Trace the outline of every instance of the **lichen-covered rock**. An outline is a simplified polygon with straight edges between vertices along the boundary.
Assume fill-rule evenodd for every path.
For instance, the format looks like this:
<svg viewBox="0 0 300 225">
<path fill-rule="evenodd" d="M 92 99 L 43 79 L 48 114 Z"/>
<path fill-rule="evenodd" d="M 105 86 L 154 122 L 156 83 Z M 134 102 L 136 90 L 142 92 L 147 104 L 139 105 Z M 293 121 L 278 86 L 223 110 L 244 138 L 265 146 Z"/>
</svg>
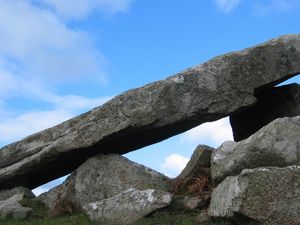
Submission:
<svg viewBox="0 0 300 225">
<path fill-rule="evenodd" d="M 30 198 L 34 198 L 35 196 L 30 189 L 29 189 L 25 187 L 17 187 L 10 189 L 0 190 L 0 201 L 6 200 L 17 194 L 21 194 L 24 196 L 22 197 Z"/>
<path fill-rule="evenodd" d="M 243 170 L 241 174 L 237 176 L 229 176 L 215 188 L 212 194 L 211 203 L 208 212 L 209 216 L 215 218 L 223 218 L 235 220 L 238 224 L 249 225 L 247 224 L 260 225 L 296 225 L 300 224 L 300 166 L 288 166 L 290 167 L 279 168 L 273 167 L 265 168 L 249 169 Z"/>
<path fill-rule="evenodd" d="M 300 73 L 300 35 L 285 35 L 254 47 L 237 52 L 230 53 L 214 58 L 207 62 L 189 69 L 163 80 L 146 85 L 140 88 L 130 90 L 114 98 L 105 104 L 86 113 L 54 127 L 30 136 L 20 141 L 7 146 L 0 150 L 0 188 L 9 188 L 17 186 L 24 186 L 33 188 L 71 172 L 84 162 L 87 158 L 100 153 L 114 153 L 123 154 L 160 141 L 185 131 L 203 123 L 219 119 L 251 106 L 257 102 L 254 94 Z"/>
<path fill-rule="evenodd" d="M 211 171 L 214 184 L 218 184 L 226 177 L 232 175 L 238 175 L 243 169 L 272 166 L 277 167 L 283 167 L 291 165 L 300 165 L 300 116 L 289 118 L 280 118 L 275 120 L 245 140 L 238 142 L 227 141 L 213 153 Z"/>
<path fill-rule="evenodd" d="M 256 95 L 257 99 L 257 104 L 252 107 L 230 116 L 230 122 L 232 127 L 234 139 L 235 141 L 239 141 L 247 138 L 269 123 L 278 118 L 287 117 L 294 117 L 300 115 L 300 84 L 292 84 L 271 88 Z"/>
<path fill-rule="evenodd" d="M 154 211 L 161 208 L 168 206 L 172 201 L 173 195 L 167 192 L 164 192 L 152 189 L 144 190 L 129 189 L 120 194 L 110 198 L 95 202 L 90 203 L 84 206 L 84 211 L 91 220 L 105 224 L 128 225 L 133 223 Z"/>
<path fill-rule="evenodd" d="M 28 217 L 31 214 L 32 210 L 32 209 L 27 207 L 23 207 L 19 202 L 20 201 L 23 199 L 23 195 L 22 193 L 20 194 L 16 194 L 11 197 L 11 198 L 4 200 L 0 201 L 0 218 L 9 219 L 7 218 L 14 219 L 24 219 Z"/>
<path fill-rule="evenodd" d="M 39 196 L 37 198 L 53 211 L 60 210 L 59 208 L 65 208 L 69 207 L 74 211 L 80 211 L 83 205 L 100 200 L 112 197 L 130 188 L 134 188 L 142 190 L 147 189 L 154 189 L 167 191 L 171 191 L 171 183 L 169 178 L 164 175 L 142 165 L 133 162 L 122 156 L 114 154 L 108 155 L 98 155 L 89 159 L 84 163 L 73 173 L 68 177 L 64 183 Z"/>
</svg>

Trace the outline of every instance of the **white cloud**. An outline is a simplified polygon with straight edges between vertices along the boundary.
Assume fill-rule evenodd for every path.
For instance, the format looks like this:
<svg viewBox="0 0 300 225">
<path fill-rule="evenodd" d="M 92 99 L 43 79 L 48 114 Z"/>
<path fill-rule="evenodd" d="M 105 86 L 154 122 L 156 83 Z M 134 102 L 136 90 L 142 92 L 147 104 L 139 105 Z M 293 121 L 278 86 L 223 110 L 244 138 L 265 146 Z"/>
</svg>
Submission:
<svg viewBox="0 0 300 225">
<path fill-rule="evenodd" d="M 220 10 L 225 13 L 229 13 L 239 6 L 239 4 L 243 1 L 241 0 L 215 0 L 215 3 L 219 9 Z"/>
<path fill-rule="evenodd" d="M 104 66 L 105 60 L 98 49 L 92 35 L 77 27 L 67 26 L 68 19 L 80 19 L 95 10 L 107 11 L 113 13 L 124 11 L 129 7 L 131 0 L 104 1 L 86 0 L 68 1 L 42 0 L 45 4 L 41 5 L 42 1 L 36 0 L 2 0 L 0 4 L 0 91 L 0 140 L 1 144 L 17 140 L 35 132 L 52 126 L 92 108 L 101 105 L 111 97 L 95 97 L 91 98 L 72 94 L 59 95 L 54 92 L 57 83 L 62 87 L 66 82 L 69 86 L 73 82 L 91 82 L 101 84 L 106 82 Z M 8 107 L 11 98 L 21 98 L 25 101 L 39 101 L 42 107 L 47 106 L 47 111 L 38 108 L 23 112 L 19 112 L 17 108 Z M 69 14 L 72 10 L 74 17 Z"/>
<path fill-rule="evenodd" d="M 165 158 L 165 160 L 162 166 L 162 169 L 165 174 L 171 177 L 174 177 L 178 175 L 185 167 L 189 160 L 190 159 L 181 155 L 177 154 L 174 153 Z"/>
<path fill-rule="evenodd" d="M 184 142 L 198 144 L 207 144 L 207 142 L 212 142 L 209 144 L 213 144 L 216 147 L 223 143 L 224 141 L 233 139 L 232 130 L 229 121 L 228 116 L 227 118 L 221 119 L 214 122 L 211 122 L 205 123 L 182 134 L 181 141 Z"/>
<path fill-rule="evenodd" d="M 52 101 L 56 104 L 56 108 L 52 110 L 38 111 L 27 112 L 22 114 L 18 116 L 6 115 L 5 117 L 5 113 L 0 120 L 0 143 L 7 143 L 19 140 L 25 137 L 34 133 L 56 125 L 77 115 L 84 110 L 88 110 L 95 107 L 100 105 L 110 99 L 110 97 L 96 98 L 93 99 L 80 96 L 60 96 L 52 94 L 53 98 Z M 49 99 L 44 99 L 50 101 L 50 97 Z M 1 106 L 0 108 L 0 114 L 1 112 Z"/>
<path fill-rule="evenodd" d="M 6 142 L 6 143 L 10 142 L 15 141 L 36 132 L 52 126 L 64 121 L 74 116 L 73 114 L 67 111 L 63 110 L 50 110 L 52 111 L 29 112 L 25 113 L 22 115 L 15 117 L 10 117 L 0 120 L 0 134 L 1 132 L 0 142 Z"/>
<path fill-rule="evenodd" d="M 40 8 L 27 1 L 16 0 L 14 1 L 0 1 L 0 6 L 1 10 L 0 17 L 0 56 L 3 66 L 16 69 L 12 72 L 18 76 L 34 78 L 48 82 L 75 81 L 82 79 L 93 78 L 99 82 L 105 82 L 105 74 L 102 69 L 105 61 L 99 50 L 95 47 L 93 39 L 84 31 L 69 27 L 55 14 L 48 10 Z"/>
<path fill-rule="evenodd" d="M 85 17 L 90 13 L 96 10 L 98 10 L 106 12 L 110 14 L 114 14 L 118 12 L 123 12 L 127 11 L 130 5 L 133 1 L 134 0 L 73 0 L 71 5 L 69 0 L 43 0 L 41 1 L 48 5 L 53 7 L 56 12 L 63 17 L 71 19 L 80 19 Z"/>
</svg>

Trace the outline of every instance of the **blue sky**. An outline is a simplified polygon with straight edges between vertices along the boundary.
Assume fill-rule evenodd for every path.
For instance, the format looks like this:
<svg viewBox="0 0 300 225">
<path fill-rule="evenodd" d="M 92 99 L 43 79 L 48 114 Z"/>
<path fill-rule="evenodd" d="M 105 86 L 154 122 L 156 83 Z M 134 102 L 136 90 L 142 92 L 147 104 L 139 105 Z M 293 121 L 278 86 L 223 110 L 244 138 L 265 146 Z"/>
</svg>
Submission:
<svg viewBox="0 0 300 225">
<path fill-rule="evenodd" d="M 300 0 L 210 0 L 206 1 L 192 0 L 174 0 L 170 1 L 154 0 L 22 0 L 0 0 L 0 147 L 38 131 L 54 125 L 95 107 L 126 90 L 140 86 L 153 81 L 159 80 L 205 61 L 220 54 L 249 47 L 280 35 L 291 33 L 300 33 Z M 198 144 L 205 144 L 217 147 L 224 141 L 232 138 L 231 132 L 227 119 L 204 125 L 160 143 L 126 155 L 133 160 L 175 177 L 184 166 Z M 41 188 L 37 191 L 45 190 L 58 181 Z M 297 78 L 292 81 L 298 82 Z"/>
</svg>

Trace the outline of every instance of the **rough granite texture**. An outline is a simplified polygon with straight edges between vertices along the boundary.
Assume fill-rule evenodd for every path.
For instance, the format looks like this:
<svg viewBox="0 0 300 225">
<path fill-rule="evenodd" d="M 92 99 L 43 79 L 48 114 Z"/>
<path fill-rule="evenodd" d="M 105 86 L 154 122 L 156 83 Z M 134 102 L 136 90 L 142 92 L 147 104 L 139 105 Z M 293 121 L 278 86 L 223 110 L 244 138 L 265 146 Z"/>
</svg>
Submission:
<svg viewBox="0 0 300 225">
<path fill-rule="evenodd" d="M 17 194 L 21 194 L 24 196 L 22 197 L 30 198 L 34 198 L 35 196 L 30 189 L 23 187 L 15 187 L 17 188 L 2 190 L 0 190 L 0 201 L 6 200 Z"/>
<path fill-rule="evenodd" d="M 221 218 L 232 219 L 238 224 L 249 225 L 296 225 L 300 224 L 300 166 L 291 166 L 287 167 L 281 168 L 272 167 L 252 169 L 244 169 L 241 174 L 237 176 L 229 176 L 220 184 L 214 190 L 212 194 L 211 203 L 208 212 L 209 216 L 215 218 Z"/>
<path fill-rule="evenodd" d="M 198 145 L 194 152 L 193 153 L 190 160 L 189 161 L 186 166 L 182 171 L 177 177 L 176 179 L 184 180 L 188 178 L 190 178 L 197 177 L 199 172 L 201 168 L 210 168 L 211 164 L 211 157 L 212 153 L 215 149 L 211 147 L 204 145 Z"/>
<path fill-rule="evenodd" d="M 84 211 L 91 220 L 94 221 L 105 224 L 125 225 L 129 225 L 133 223 L 147 215 L 156 210 L 167 206 L 172 202 L 173 195 L 167 192 L 158 191 L 153 189 L 142 190 L 130 189 L 118 195 L 111 198 L 87 204 L 84 208 Z"/>
<path fill-rule="evenodd" d="M 32 209 L 27 207 L 23 207 L 19 202 L 20 201 L 23 199 L 24 195 L 25 194 L 16 194 L 14 195 L 8 199 L 1 201 L 0 202 L 0 218 L 9 219 L 17 219 L 17 220 L 21 219 L 25 219 L 32 213 Z"/>
<path fill-rule="evenodd" d="M 98 155 L 89 159 L 68 177 L 64 183 L 39 196 L 38 199 L 44 203 L 47 207 L 53 211 L 55 211 L 62 205 L 69 205 L 76 211 L 81 211 L 83 206 L 89 203 L 112 197 L 130 188 L 141 189 L 139 190 L 150 189 L 154 189 L 166 191 L 171 191 L 171 183 L 169 178 L 164 175 L 142 165 L 133 162 L 122 156 L 111 154 L 109 155 Z"/>
<path fill-rule="evenodd" d="M 239 141 L 247 138 L 269 123 L 278 118 L 300 116 L 300 85 L 295 83 L 291 84 L 282 86 L 269 89 L 260 93 L 256 95 L 257 99 L 257 104 L 250 108 L 242 111 L 236 114 L 230 116 L 230 122 L 232 127 L 234 139 L 235 141 Z"/>
<path fill-rule="evenodd" d="M 282 36 L 251 48 L 236 52 L 228 53 L 212 59 L 207 62 L 189 69 L 163 80 L 151 83 L 139 88 L 130 90 L 114 98 L 103 105 L 81 115 L 56 126 L 32 135 L 20 141 L 4 147 L 0 150 L 0 188 L 9 188 L 17 186 L 23 186 L 33 188 L 71 172 L 91 156 L 101 153 L 114 153 L 123 154 L 163 140 L 192 128 L 202 123 L 219 119 L 237 112 L 256 103 L 254 94 L 279 83 L 291 77 L 300 73 L 300 34 Z"/>
<path fill-rule="evenodd" d="M 289 118 L 289 117 L 277 119 L 261 129 L 256 133 L 249 137 L 249 138 L 239 142 L 227 141 L 213 153 L 211 171 L 214 184 L 218 184 L 219 183 L 228 176 L 237 175 L 244 169 L 248 169 L 260 167 L 274 166 L 275 167 L 283 167 L 291 165 L 300 165 L 300 116 Z"/>
</svg>

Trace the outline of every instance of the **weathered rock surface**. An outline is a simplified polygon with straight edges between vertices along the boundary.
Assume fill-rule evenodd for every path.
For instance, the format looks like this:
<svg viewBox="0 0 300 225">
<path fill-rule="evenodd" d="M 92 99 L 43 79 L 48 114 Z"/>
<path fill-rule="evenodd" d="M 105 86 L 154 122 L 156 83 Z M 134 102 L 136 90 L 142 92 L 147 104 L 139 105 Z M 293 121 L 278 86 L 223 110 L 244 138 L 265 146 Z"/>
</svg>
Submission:
<svg viewBox="0 0 300 225">
<path fill-rule="evenodd" d="M 70 207 L 71 211 L 81 211 L 83 205 L 100 200 L 112 197 L 130 188 L 133 188 L 141 190 L 148 189 L 155 189 L 159 190 L 170 191 L 171 187 L 171 183 L 168 177 L 144 166 L 133 162 L 122 156 L 114 154 L 108 155 L 98 155 L 91 158 L 84 163 L 73 173 L 68 177 L 64 183 L 39 196 L 38 199 L 44 203 L 50 209 L 55 212 L 60 210 L 62 208 Z"/>
<path fill-rule="evenodd" d="M 257 99 L 257 104 L 250 108 L 242 111 L 236 114 L 230 116 L 230 122 L 232 127 L 234 139 L 235 141 L 239 141 L 247 138 L 269 123 L 278 118 L 287 117 L 294 117 L 300 115 L 300 84 L 295 84 L 286 85 L 269 89 L 260 93 L 256 95 Z"/>
<path fill-rule="evenodd" d="M 248 225 L 246 224 L 273 225 L 296 225 L 300 224 L 300 166 L 291 166 L 289 167 L 280 168 L 272 167 L 266 168 L 248 169 L 244 170 L 240 175 L 227 177 L 213 192 L 210 206 L 208 212 L 209 216 L 217 218 L 227 218 L 235 220 L 239 224 Z"/>
<path fill-rule="evenodd" d="M 248 169 L 252 168 L 272 166 L 277 167 L 283 167 L 291 165 L 300 165 L 300 116 L 289 118 L 290 117 L 276 119 L 272 122 L 247 139 L 239 142 L 227 141 L 212 154 L 212 165 L 211 169 L 213 181 L 216 184 L 221 182 L 225 177 L 239 174 L 244 169 L 248 168 Z"/>
<path fill-rule="evenodd" d="M 205 145 L 198 145 L 186 166 L 180 174 L 180 175 L 176 177 L 173 181 L 174 187 L 174 192 L 178 194 L 180 194 L 190 192 L 194 192 L 197 190 L 192 190 L 190 189 L 198 180 L 202 178 L 202 181 L 206 180 L 207 185 L 202 186 L 205 189 L 209 189 L 209 188 L 205 186 L 208 186 L 211 180 L 211 174 L 210 170 L 211 164 L 211 157 L 213 150 L 215 149 Z M 207 198 L 206 201 L 208 200 Z"/>
<path fill-rule="evenodd" d="M 17 188 L 2 190 L 0 190 L 0 201 L 6 200 L 17 194 L 21 194 L 24 197 L 30 198 L 34 198 L 35 196 L 30 189 L 29 189 L 25 187 L 15 187 Z"/>
<path fill-rule="evenodd" d="M 84 211 L 92 221 L 94 221 L 106 224 L 127 225 L 131 224 L 147 215 L 156 210 L 168 206 L 171 202 L 173 197 L 171 193 L 159 191 L 153 189 L 143 190 L 130 189 L 114 197 L 91 203 L 84 206 Z"/>
<path fill-rule="evenodd" d="M 300 35 L 286 35 L 269 41 L 257 46 L 242 51 L 229 53 L 215 58 L 205 63 L 187 70 L 163 80 L 149 84 L 143 87 L 128 91 L 114 98 L 105 104 L 89 112 L 49 129 L 35 134 L 1 149 L 0 154 L 0 188 L 8 188 L 18 186 L 33 188 L 53 179 L 70 173 L 88 158 L 99 153 L 115 153 L 122 154 L 160 141 L 194 127 L 202 123 L 215 120 L 232 114 L 242 109 L 253 105 L 256 101 L 254 94 L 274 85 L 295 75 L 300 73 Z"/>
<path fill-rule="evenodd" d="M 184 180 L 188 178 L 195 177 L 197 177 L 201 168 L 210 168 L 211 161 L 211 157 L 212 153 L 215 149 L 211 147 L 204 145 L 198 145 L 194 152 L 193 153 L 190 160 L 189 161 L 186 166 L 182 171 L 177 177 L 177 179 Z"/>
<path fill-rule="evenodd" d="M 186 196 L 183 200 L 183 205 L 186 210 L 193 210 L 198 208 L 200 208 L 198 209 L 203 208 L 207 205 L 207 201 L 203 200 L 201 197 L 197 196 L 189 197 L 191 196 Z"/>
<path fill-rule="evenodd" d="M 24 195 L 23 193 L 21 194 L 16 194 L 11 197 L 8 199 L 1 201 L 0 202 L 0 218 L 5 218 L 5 219 L 9 218 L 14 219 L 24 219 L 28 217 L 32 211 L 32 209 L 27 207 L 23 207 L 19 202 L 20 201 L 23 199 Z"/>
</svg>

